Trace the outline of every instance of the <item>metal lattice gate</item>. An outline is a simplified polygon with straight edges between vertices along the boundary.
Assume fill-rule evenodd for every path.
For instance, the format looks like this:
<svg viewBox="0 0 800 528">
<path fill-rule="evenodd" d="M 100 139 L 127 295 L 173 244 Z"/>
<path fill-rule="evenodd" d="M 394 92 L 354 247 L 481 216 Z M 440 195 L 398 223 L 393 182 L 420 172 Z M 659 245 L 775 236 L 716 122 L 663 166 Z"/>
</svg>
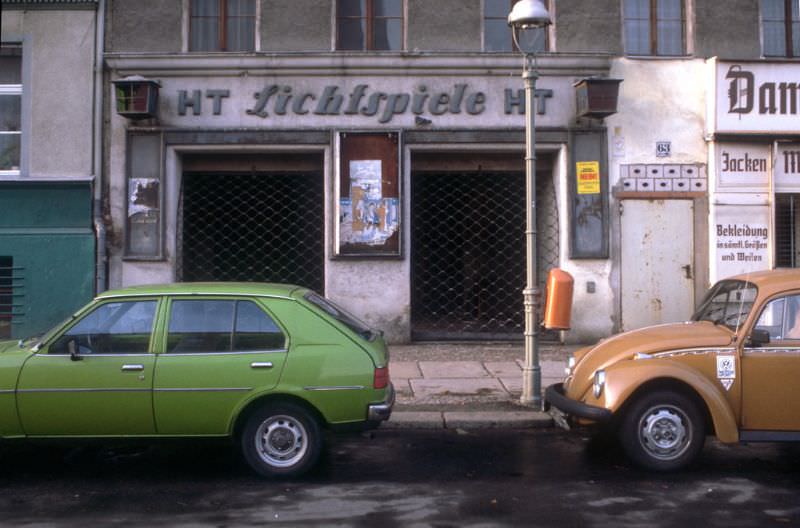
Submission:
<svg viewBox="0 0 800 528">
<path fill-rule="evenodd" d="M 525 172 L 415 172 L 412 176 L 411 194 L 412 266 L 412 338 L 417 339 L 522 339 L 524 326 L 522 291 L 525 285 Z M 538 268 L 542 287 L 549 269 L 559 264 L 559 234 L 556 195 L 552 177 L 537 177 Z"/>
<path fill-rule="evenodd" d="M 248 281 L 293 283 L 323 292 L 324 282 L 324 194 L 323 179 L 320 173 L 266 173 L 250 174 L 186 173 L 184 177 L 181 205 L 178 245 L 179 249 L 178 276 L 181 281 Z"/>
</svg>

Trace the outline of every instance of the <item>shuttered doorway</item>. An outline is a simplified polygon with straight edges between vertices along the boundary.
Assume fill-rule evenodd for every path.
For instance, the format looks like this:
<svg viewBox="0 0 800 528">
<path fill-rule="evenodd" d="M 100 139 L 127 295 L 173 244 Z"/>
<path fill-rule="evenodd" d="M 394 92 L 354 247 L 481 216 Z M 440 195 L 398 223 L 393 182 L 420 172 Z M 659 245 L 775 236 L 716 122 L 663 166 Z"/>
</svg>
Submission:
<svg viewBox="0 0 800 528">
<path fill-rule="evenodd" d="M 292 283 L 324 292 L 324 190 L 321 166 L 319 171 L 253 171 L 248 173 L 230 172 L 185 172 L 179 210 L 178 241 L 179 253 L 178 274 L 181 281 L 250 281 Z"/>
<path fill-rule="evenodd" d="M 411 198 L 412 338 L 418 340 L 514 340 L 523 338 L 524 320 L 522 293 L 525 283 L 525 173 L 504 160 L 482 157 L 475 159 L 418 159 L 412 162 Z M 558 265 L 558 221 L 554 182 L 547 164 L 537 180 L 539 274 L 542 284 L 550 268 Z"/>
</svg>

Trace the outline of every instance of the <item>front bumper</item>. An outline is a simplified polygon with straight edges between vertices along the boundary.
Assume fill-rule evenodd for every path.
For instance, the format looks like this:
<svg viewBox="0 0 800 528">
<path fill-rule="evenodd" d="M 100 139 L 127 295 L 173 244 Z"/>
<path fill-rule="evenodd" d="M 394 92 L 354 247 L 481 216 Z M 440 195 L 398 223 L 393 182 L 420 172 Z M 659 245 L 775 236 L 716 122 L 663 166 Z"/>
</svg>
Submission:
<svg viewBox="0 0 800 528">
<path fill-rule="evenodd" d="M 395 391 L 393 384 L 389 383 L 385 399 L 383 402 L 369 405 L 368 407 L 367 420 L 370 422 L 379 422 L 389 420 L 395 401 Z"/>
<path fill-rule="evenodd" d="M 565 395 L 564 390 L 563 383 L 557 383 L 546 388 L 545 395 L 545 400 L 547 404 L 563 412 L 569 417 L 574 417 L 586 419 L 599 423 L 609 422 L 613 415 L 611 411 L 605 408 L 589 405 L 582 402 L 571 399 Z"/>
</svg>

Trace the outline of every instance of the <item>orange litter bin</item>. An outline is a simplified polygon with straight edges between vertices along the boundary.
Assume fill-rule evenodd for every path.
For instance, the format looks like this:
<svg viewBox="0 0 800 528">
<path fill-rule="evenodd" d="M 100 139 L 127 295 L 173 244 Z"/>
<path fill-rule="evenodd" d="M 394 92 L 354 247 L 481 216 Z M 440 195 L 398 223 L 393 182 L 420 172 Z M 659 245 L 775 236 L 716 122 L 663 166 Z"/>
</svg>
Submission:
<svg viewBox="0 0 800 528">
<path fill-rule="evenodd" d="M 547 291 L 543 324 L 546 329 L 551 330 L 568 330 L 570 327 L 571 311 L 574 285 L 574 279 L 570 274 L 558 268 L 552 268 L 549 273 L 546 287 Z"/>
</svg>

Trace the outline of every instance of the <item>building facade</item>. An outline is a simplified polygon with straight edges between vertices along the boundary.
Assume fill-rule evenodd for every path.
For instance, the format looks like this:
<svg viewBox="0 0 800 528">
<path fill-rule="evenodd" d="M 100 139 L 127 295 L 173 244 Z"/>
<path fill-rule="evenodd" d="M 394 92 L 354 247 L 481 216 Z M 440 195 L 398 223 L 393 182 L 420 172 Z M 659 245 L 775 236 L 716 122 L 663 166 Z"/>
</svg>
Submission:
<svg viewBox="0 0 800 528">
<path fill-rule="evenodd" d="M 109 214 L 98 225 L 98 261 L 107 264 L 106 287 L 171 281 L 248 280 L 291 282 L 317 289 L 386 332 L 392 343 L 414 340 L 513 339 L 522 337 L 522 291 L 525 281 L 525 117 L 521 54 L 516 51 L 505 19 L 514 0 L 140 0 L 99 0 L 103 23 L 104 90 L 103 171 L 97 185 Z M 798 134 L 798 5 L 793 0 L 736 0 L 722 4 L 709 0 L 549 0 L 553 24 L 523 44 L 537 48 L 538 77 L 535 102 L 538 268 L 541 281 L 556 265 L 571 273 L 576 281 L 572 331 L 548 338 L 587 341 L 646 324 L 686 319 L 711 281 L 734 272 L 795 264 L 795 187 L 791 185 Z M 616 113 L 593 114 L 581 89 L 596 79 L 620 80 Z"/>
<path fill-rule="evenodd" d="M 101 42 L 97 1 L 27 1 L 3 0 L 0 52 L 0 339 L 21 338 L 38 333 L 57 323 L 92 298 L 97 277 L 95 231 L 93 227 L 93 182 L 101 166 L 102 57 L 97 47 Z"/>
</svg>

